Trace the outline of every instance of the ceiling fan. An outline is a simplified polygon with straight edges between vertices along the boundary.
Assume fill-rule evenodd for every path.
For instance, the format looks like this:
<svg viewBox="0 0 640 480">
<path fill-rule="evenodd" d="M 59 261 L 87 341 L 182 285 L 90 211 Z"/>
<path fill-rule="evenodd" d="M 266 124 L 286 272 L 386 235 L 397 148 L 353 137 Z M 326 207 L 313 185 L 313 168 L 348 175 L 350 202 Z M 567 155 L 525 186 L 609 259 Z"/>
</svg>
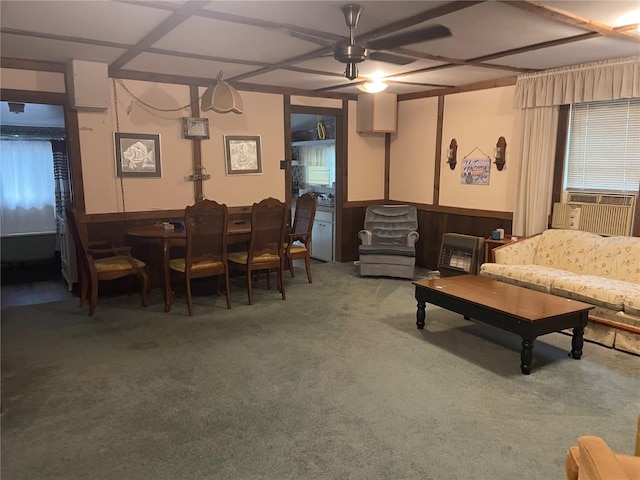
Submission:
<svg viewBox="0 0 640 480">
<path fill-rule="evenodd" d="M 438 24 L 416 30 L 371 40 L 364 45 L 356 43 L 354 30 L 357 26 L 363 7 L 356 4 L 347 4 L 342 7 L 342 11 L 349 30 L 349 44 L 340 43 L 335 46 L 334 53 L 334 58 L 340 62 L 346 64 L 345 77 L 351 80 L 357 78 L 358 74 L 357 64 L 367 59 L 375 60 L 400 65 L 405 65 L 414 61 L 414 59 L 381 51 L 435 39 L 447 37 L 453 35 L 447 27 Z"/>
</svg>

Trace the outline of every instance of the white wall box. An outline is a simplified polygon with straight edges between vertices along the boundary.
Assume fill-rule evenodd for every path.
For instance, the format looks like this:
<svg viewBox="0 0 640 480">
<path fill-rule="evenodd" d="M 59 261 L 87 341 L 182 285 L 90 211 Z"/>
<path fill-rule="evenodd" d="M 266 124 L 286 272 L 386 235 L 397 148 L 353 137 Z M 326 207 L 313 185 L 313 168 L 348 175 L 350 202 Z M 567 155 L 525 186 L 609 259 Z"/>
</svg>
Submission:
<svg viewBox="0 0 640 480">
<path fill-rule="evenodd" d="M 372 94 L 367 93 L 358 95 L 357 110 L 356 129 L 358 133 L 395 133 L 397 128 L 397 94 L 381 92 L 380 93 Z"/>
<path fill-rule="evenodd" d="M 67 62 L 66 83 L 67 92 L 70 99 L 71 108 L 90 111 L 103 111 L 107 109 L 109 105 L 108 85 L 108 66 L 104 63 L 72 59 Z"/>
</svg>

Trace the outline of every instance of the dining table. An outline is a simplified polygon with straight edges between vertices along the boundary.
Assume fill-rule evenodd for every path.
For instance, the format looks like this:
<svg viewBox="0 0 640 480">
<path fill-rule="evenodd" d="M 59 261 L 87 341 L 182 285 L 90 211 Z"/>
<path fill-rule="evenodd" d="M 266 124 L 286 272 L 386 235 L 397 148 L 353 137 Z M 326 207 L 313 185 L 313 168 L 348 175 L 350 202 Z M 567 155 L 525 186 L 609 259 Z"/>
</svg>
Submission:
<svg viewBox="0 0 640 480">
<path fill-rule="evenodd" d="M 169 312 L 172 304 L 173 296 L 170 279 L 170 250 L 172 246 L 186 246 L 186 228 L 166 228 L 164 224 L 155 224 L 132 227 L 125 232 L 130 236 L 135 237 L 159 240 L 161 247 L 162 255 L 164 301 L 165 301 L 164 311 Z M 251 232 L 251 221 L 230 221 L 228 227 L 228 243 L 232 244 L 247 240 L 248 236 Z"/>
</svg>

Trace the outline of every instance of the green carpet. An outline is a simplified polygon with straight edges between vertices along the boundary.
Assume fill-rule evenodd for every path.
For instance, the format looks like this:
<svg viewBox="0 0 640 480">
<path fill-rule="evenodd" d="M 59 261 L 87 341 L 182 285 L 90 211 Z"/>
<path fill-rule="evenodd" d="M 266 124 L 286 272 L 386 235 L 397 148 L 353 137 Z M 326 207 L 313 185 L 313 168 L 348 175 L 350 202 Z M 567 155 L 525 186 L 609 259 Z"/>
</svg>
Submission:
<svg viewBox="0 0 640 480">
<path fill-rule="evenodd" d="M 568 358 L 571 337 L 559 333 L 541 337 L 534 346 L 533 374 L 520 374 L 520 338 L 429 305 L 425 330 L 416 330 L 414 288 L 408 280 L 360 277 L 354 264 L 313 264 L 314 284 L 307 284 L 303 269 L 297 269 L 295 280 L 286 275 L 287 299 L 266 288 L 264 277 L 254 291 L 254 306 L 248 306 L 243 278 L 233 279 L 233 310 L 227 310 L 224 296 L 195 297 L 193 318 L 188 316 L 184 294 L 179 293 L 171 313 L 164 313 L 161 294 L 154 289 L 148 309 L 141 306 L 139 295 L 101 298 L 93 318 L 73 300 L 2 310 L 2 479 L 423 479 L 562 479 L 565 453 L 580 435 L 601 435 L 617 452 L 632 453 L 640 402 L 640 357 L 586 342 L 582 361 Z"/>
</svg>

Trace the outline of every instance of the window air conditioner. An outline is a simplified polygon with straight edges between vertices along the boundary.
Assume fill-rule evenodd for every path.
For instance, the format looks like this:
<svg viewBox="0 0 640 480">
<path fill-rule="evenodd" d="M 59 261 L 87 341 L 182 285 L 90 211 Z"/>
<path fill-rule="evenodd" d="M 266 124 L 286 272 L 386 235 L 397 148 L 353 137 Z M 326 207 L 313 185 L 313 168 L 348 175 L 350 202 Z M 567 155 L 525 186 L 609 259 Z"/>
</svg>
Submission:
<svg viewBox="0 0 640 480">
<path fill-rule="evenodd" d="M 484 239 L 481 237 L 452 233 L 445 233 L 442 239 L 438 267 L 441 277 L 447 277 L 468 274 L 477 274 L 478 272 L 484 246 Z"/>
<path fill-rule="evenodd" d="M 631 234 L 632 229 L 636 196 L 632 195 L 620 195 L 570 192 L 566 203 L 554 203 L 551 228 L 573 229 L 585 231 L 607 236 L 627 236 Z"/>
</svg>

